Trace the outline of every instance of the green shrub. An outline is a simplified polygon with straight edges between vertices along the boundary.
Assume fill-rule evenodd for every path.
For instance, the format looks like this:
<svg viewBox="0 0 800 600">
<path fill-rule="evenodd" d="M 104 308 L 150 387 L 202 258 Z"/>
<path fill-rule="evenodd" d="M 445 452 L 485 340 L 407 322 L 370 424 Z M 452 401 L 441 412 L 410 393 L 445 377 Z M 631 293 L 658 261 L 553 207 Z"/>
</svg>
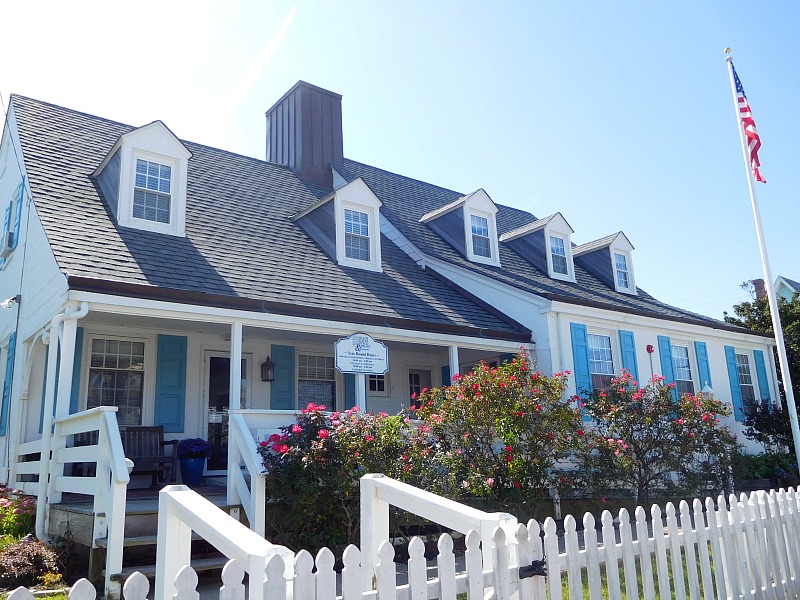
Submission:
<svg viewBox="0 0 800 600">
<path fill-rule="evenodd" d="M 19 491 L 0 487 L 0 535 L 9 535 L 18 539 L 34 532 L 35 525 L 36 503 L 35 497 L 26 495 Z"/>
<path fill-rule="evenodd" d="M 564 399 L 567 373 L 549 377 L 532 371 L 524 353 L 515 359 L 495 369 L 481 364 L 470 374 L 454 377 L 453 385 L 440 389 L 425 389 L 416 401 L 415 414 L 385 415 L 362 414 L 356 409 L 327 414 L 324 407 L 311 404 L 297 417 L 297 422 L 258 446 L 267 472 L 267 494 L 274 503 L 266 509 L 271 538 L 290 547 L 314 550 L 326 546 L 337 552 L 347 544 L 358 541 L 359 519 L 359 478 L 367 472 L 378 472 L 444 496 L 478 505 L 487 510 L 529 510 L 559 481 L 554 469 L 573 444 L 580 421 L 577 409 Z"/>
<path fill-rule="evenodd" d="M 733 470 L 736 481 L 751 479 L 778 479 L 782 485 L 796 485 L 797 477 L 797 468 L 795 455 L 787 453 L 767 453 L 756 455 L 745 454 L 741 453 L 734 458 L 733 465 Z"/>
<path fill-rule="evenodd" d="M 598 391 L 585 401 L 585 412 L 594 421 L 587 424 L 576 454 L 577 468 L 572 477 L 587 493 L 602 496 L 622 490 L 633 494 L 638 505 L 648 505 L 655 495 L 694 497 L 718 493 L 728 487 L 731 462 L 738 449 L 736 437 L 727 427 L 720 425 L 720 417 L 730 415 L 730 408 L 709 394 L 685 395 L 676 400 L 674 394 L 674 384 L 665 384 L 663 377 L 657 376 L 642 389 L 629 373 L 624 372 L 621 376 L 613 378 L 608 390 Z"/>
<path fill-rule="evenodd" d="M 38 584 L 47 573 L 58 573 L 58 556 L 52 548 L 31 536 L 27 536 L 17 543 L 9 546 L 0 552 L 0 587 L 11 589 L 21 586 L 29 587 Z"/>
</svg>

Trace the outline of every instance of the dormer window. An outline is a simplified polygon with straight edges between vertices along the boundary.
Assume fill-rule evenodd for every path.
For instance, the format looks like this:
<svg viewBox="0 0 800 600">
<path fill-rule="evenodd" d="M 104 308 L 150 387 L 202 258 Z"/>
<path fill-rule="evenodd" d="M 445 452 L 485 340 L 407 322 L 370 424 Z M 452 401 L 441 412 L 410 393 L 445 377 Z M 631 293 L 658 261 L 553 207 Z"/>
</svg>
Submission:
<svg viewBox="0 0 800 600">
<path fill-rule="evenodd" d="M 574 231 L 561 213 L 556 213 L 505 233 L 501 236 L 500 241 L 505 243 L 533 265 L 544 271 L 554 279 L 575 282 L 571 236 Z"/>
<path fill-rule="evenodd" d="M 158 121 L 131 131 L 118 139 L 94 174 L 105 199 L 120 226 L 180 236 L 185 236 L 186 197 L 189 151 L 162 122 Z"/>
<path fill-rule="evenodd" d="M 627 256 L 618 252 L 614 252 L 617 288 L 628 290 L 630 289 L 630 281 L 629 277 Z"/>
<path fill-rule="evenodd" d="M 569 275 L 565 242 L 564 238 L 551 235 L 550 238 L 550 249 L 553 272 L 562 275 Z"/>
<path fill-rule="evenodd" d="M 495 218 L 498 208 L 483 189 L 479 189 L 469 195 L 463 196 L 422 216 L 419 221 L 426 224 L 470 261 L 500 267 L 497 227 Z"/>
<path fill-rule="evenodd" d="M 347 258 L 357 260 L 370 261 L 369 213 L 348 209 L 344 209 L 345 229 L 345 253 Z"/>
<path fill-rule="evenodd" d="M 491 258 L 491 248 L 489 234 L 489 225 L 488 218 L 472 214 L 471 218 L 472 244 L 473 253 L 477 256 Z"/>
<path fill-rule="evenodd" d="M 307 208 L 294 215 L 292 219 L 302 228 L 322 247 L 323 251 L 340 265 L 378 272 L 382 272 L 381 252 L 380 209 L 381 203 L 361 177 L 344 184 L 333 192 Z"/>
<path fill-rule="evenodd" d="M 171 190 L 172 168 L 168 165 L 161 164 L 137 158 L 133 202 L 133 217 L 168 224 L 170 220 Z"/>
</svg>

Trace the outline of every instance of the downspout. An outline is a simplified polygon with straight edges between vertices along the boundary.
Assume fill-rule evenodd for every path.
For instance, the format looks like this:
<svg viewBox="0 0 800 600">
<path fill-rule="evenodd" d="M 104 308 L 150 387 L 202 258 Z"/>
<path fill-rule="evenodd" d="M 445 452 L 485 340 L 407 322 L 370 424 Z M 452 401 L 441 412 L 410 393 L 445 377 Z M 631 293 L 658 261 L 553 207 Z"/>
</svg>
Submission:
<svg viewBox="0 0 800 600">
<path fill-rule="evenodd" d="M 55 387 L 56 367 L 58 356 L 58 342 L 61 335 L 61 324 L 68 319 L 80 319 L 88 315 L 89 307 L 88 302 L 82 302 L 77 310 L 58 314 L 51 321 L 48 340 L 48 367 L 46 375 L 46 393 L 44 401 L 44 413 L 41 444 L 39 480 L 37 490 L 36 529 L 35 531 L 37 538 L 44 541 L 49 540 L 45 525 L 48 502 L 47 493 L 54 418 L 53 409 L 57 394 Z"/>
</svg>

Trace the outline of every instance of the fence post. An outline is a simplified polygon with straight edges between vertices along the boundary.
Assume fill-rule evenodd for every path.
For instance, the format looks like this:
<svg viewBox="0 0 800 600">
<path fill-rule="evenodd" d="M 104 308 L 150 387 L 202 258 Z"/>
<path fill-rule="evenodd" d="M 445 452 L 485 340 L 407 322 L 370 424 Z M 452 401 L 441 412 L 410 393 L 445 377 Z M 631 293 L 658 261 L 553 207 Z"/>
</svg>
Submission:
<svg viewBox="0 0 800 600">
<path fill-rule="evenodd" d="M 191 563 L 191 528 L 176 515 L 176 511 L 173 505 L 166 501 L 166 492 L 189 491 L 188 487 L 181 485 L 172 485 L 164 488 L 159 493 L 158 529 L 155 592 L 154 597 L 160 599 L 172 598 L 176 592 L 175 583 L 175 578 L 182 567 Z"/>
<path fill-rule="evenodd" d="M 389 504 L 379 498 L 378 488 L 375 483 L 376 479 L 384 478 L 384 474 L 366 474 L 360 478 L 360 515 L 361 519 L 360 536 L 360 547 L 365 591 L 375 589 L 375 567 L 378 561 L 378 551 L 382 542 L 389 539 Z"/>
</svg>

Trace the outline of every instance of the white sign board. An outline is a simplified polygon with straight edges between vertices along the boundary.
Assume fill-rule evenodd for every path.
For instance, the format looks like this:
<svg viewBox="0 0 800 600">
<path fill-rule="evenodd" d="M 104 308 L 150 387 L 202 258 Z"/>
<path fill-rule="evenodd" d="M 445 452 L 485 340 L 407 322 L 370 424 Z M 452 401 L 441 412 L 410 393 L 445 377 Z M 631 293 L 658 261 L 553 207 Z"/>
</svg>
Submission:
<svg viewBox="0 0 800 600">
<path fill-rule="evenodd" d="M 335 343 L 335 364 L 337 369 L 343 373 L 369 374 L 378 375 L 385 374 L 388 370 L 388 349 L 384 344 L 375 340 L 367 334 L 355 334 L 339 340 Z"/>
</svg>

